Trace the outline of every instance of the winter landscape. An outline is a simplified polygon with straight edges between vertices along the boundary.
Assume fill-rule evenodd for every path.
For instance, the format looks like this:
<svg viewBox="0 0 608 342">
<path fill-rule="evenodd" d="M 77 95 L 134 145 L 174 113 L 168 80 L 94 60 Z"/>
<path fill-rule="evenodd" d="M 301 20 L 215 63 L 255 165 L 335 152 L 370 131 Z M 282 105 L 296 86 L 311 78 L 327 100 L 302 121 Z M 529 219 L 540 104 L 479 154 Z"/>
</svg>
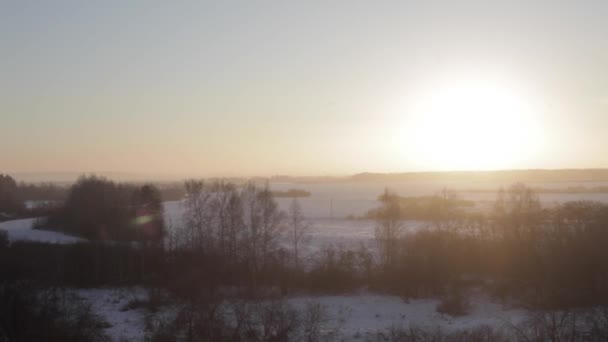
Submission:
<svg viewBox="0 0 608 342">
<path fill-rule="evenodd" d="M 596 0 L 566 1 L 469 0 L 287 1 L 254 0 L 224 1 L 22 1 L 0 2 L 0 342 L 331 342 L 601 342 L 608 339 L 608 2 Z"/>
<path fill-rule="evenodd" d="M 550 310 L 535 308 L 521 299 L 496 296 L 488 284 L 478 279 L 465 287 L 464 311 L 455 313 L 439 309 L 446 298 L 441 292 L 425 295 L 404 294 L 397 290 L 383 290 L 371 284 L 339 285 L 336 290 L 330 283 L 322 291 L 296 287 L 288 293 L 272 294 L 274 286 L 266 288 L 270 293 L 253 297 L 248 293 L 226 296 L 218 305 L 229 321 L 237 308 L 245 302 L 260 311 L 277 305 L 277 312 L 289 317 L 289 312 L 300 313 L 302 319 L 312 312 L 317 314 L 313 336 L 298 335 L 297 339 L 318 340 L 370 341 L 420 339 L 451 338 L 463 340 L 520 339 L 533 337 L 541 327 L 528 327 L 540 315 L 559 315 L 559 319 L 571 322 L 570 311 Z M 303 233 L 299 256 L 303 271 L 312 272 L 333 257 L 345 251 L 369 253 L 371 264 L 381 264 L 382 243 L 380 230 L 386 223 L 382 219 L 369 217 L 369 213 L 383 204 L 382 195 L 391 184 L 405 198 L 435 198 L 440 205 L 453 205 L 445 198 L 447 188 L 433 188 L 437 183 L 390 183 L 384 187 L 380 183 L 268 183 L 261 186 L 273 191 L 285 191 L 294 187 L 307 187 L 306 197 L 277 197 L 272 200 L 282 217 L 281 228 L 276 231 L 277 251 L 284 251 L 287 264 L 294 257 L 292 235 L 295 226 L 289 223 L 294 217 L 294 203 L 298 204 Z M 86 337 L 115 341 L 141 341 L 162 339 L 161 327 L 175 322 L 187 303 L 171 297 L 170 290 L 150 289 L 147 284 L 128 281 L 128 286 L 117 283 L 109 278 L 92 286 L 53 286 L 54 296 L 77 303 L 99 324 L 98 335 Z M 21 244 L 46 244 L 67 246 L 98 244 L 94 240 L 58 230 L 50 226 L 46 216 L 10 219 L 0 223 L 0 230 L 6 235 L 6 249 Z M 194 195 L 204 198 L 203 194 L 183 191 L 183 198 L 163 202 L 158 212 L 163 219 L 165 249 L 170 250 L 173 243 L 179 244 L 192 221 Z M 513 185 L 505 191 L 511 195 L 519 191 L 529 191 L 539 206 L 538 210 L 560 210 L 577 204 L 581 207 L 604 204 L 605 193 L 566 193 L 534 194 L 531 186 Z M 451 214 L 438 221 L 434 218 L 398 218 L 400 240 L 428 231 L 443 232 L 443 224 L 451 225 L 449 229 L 466 231 L 472 226 L 455 205 Z M 449 190 L 449 196 L 469 201 L 466 211 L 491 218 L 499 192 L 462 191 Z M 30 211 L 41 210 L 52 215 L 61 201 L 32 200 L 26 203 Z M 97 182 L 111 184 L 108 180 L 91 176 L 78 179 L 80 184 Z M 579 308 L 578 324 L 585 325 L 585 317 L 596 313 Z M 571 189 L 577 184 L 555 183 L 553 189 Z M 58 186 L 56 191 L 74 197 L 67 186 Z M 225 189 L 237 193 L 244 190 L 247 184 Z M 125 244 L 108 238 L 104 244 L 116 245 Z M 569 328 L 556 325 L 557 333 L 565 333 Z M 215 190 L 208 193 L 214 201 L 220 201 Z M 210 208 L 199 207 L 200 215 L 214 207 L 210 202 Z M 472 274 L 462 274 L 463 279 L 476 276 Z M 8 180 L 2 189 L 8 194 Z M 600 188 L 605 183 L 597 182 L 592 185 Z"/>
</svg>

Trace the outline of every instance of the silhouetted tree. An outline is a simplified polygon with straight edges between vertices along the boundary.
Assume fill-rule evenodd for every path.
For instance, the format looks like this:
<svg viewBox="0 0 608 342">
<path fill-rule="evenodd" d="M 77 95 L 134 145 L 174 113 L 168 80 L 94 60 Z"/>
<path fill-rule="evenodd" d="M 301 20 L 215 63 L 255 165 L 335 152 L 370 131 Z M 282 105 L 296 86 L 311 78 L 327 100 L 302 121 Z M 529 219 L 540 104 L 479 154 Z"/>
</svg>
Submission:
<svg viewBox="0 0 608 342">
<path fill-rule="evenodd" d="M 464 216 L 462 210 L 462 204 L 459 200 L 457 192 L 447 188 L 443 188 L 438 194 L 432 197 L 429 206 L 429 217 L 436 229 L 456 229 L 459 225 L 459 220 Z"/>
<path fill-rule="evenodd" d="M 511 234 L 517 236 L 527 233 L 533 232 L 537 226 L 541 223 L 542 217 L 542 210 L 539 198 L 533 189 L 521 183 L 516 183 L 506 190 L 502 189 L 499 190 L 495 204 L 493 214 L 495 222 L 499 227 L 503 229 L 502 233 Z"/>
<path fill-rule="evenodd" d="M 69 232 L 95 240 L 103 240 L 127 238 L 134 232 L 129 229 L 130 217 L 130 197 L 128 192 L 122 191 L 115 183 L 104 178 L 93 176 L 80 177 L 70 190 L 63 212 L 63 228 Z"/>
<path fill-rule="evenodd" d="M 398 244 L 401 234 L 402 223 L 401 220 L 401 210 L 398 196 L 387 189 L 384 192 L 379 198 L 381 206 L 378 210 L 376 219 L 375 238 L 378 244 L 381 264 L 386 268 L 393 266 L 398 252 Z"/>
<path fill-rule="evenodd" d="M 244 208 L 244 238 L 245 260 L 247 261 L 251 277 L 252 288 L 255 290 L 261 274 L 266 271 L 270 263 L 272 255 L 278 250 L 278 240 L 283 229 L 284 215 L 279 209 L 267 184 L 263 188 L 251 183 L 245 186 L 242 193 Z"/>
<path fill-rule="evenodd" d="M 66 199 L 70 187 L 65 186 L 61 186 L 56 184 L 50 183 L 36 183 L 36 184 L 20 182 L 18 186 L 18 190 L 20 198 L 24 200 L 39 201 L 62 201 Z"/>
<path fill-rule="evenodd" d="M 18 189 L 17 184 L 13 178 L 8 175 L 0 174 L 0 213 L 5 213 L 11 215 L 19 214 L 24 211 L 24 205 L 18 195 Z"/>
<path fill-rule="evenodd" d="M 138 240 L 159 242 L 165 235 L 165 227 L 163 217 L 163 206 L 160 191 L 153 185 L 147 184 L 133 190 L 133 207 L 135 219 L 134 221 L 138 235 Z"/>
</svg>

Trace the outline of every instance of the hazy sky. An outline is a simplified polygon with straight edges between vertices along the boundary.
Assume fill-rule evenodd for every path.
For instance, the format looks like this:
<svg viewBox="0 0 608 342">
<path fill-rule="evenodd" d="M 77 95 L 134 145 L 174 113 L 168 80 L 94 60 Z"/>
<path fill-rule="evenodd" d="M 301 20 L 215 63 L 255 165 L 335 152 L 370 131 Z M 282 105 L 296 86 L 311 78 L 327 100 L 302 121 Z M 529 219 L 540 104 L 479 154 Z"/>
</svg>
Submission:
<svg viewBox="0 0 608 342">
<path fill-rule="evenodd" d="M 409 139 L 417 132 L 411 123 L 408 101 L 439 80 L 448 79 L 456 85 L 469 74 L 485 80 L 499 75 L 534 104 L 537 139 L 529 144 L 532 153 L 509 166 L 515 168 L 608 167 L 608 1 L 449 1 L 443 2 L 421 1 L 217 1 L 120 1 L 3 1 L 0 6 L 0 171 L 112 171 L 160 174 L 243 175 L 295 174 L 300 175 L 345 174 L 366 171 L 407 171 L 451 168 L 425 160 L 415 150 L 423 141 Z M 429 140 L 442 140 L 429 132 Z M 521 133 L 513 130 L 513 140 Z"/>
</svg>

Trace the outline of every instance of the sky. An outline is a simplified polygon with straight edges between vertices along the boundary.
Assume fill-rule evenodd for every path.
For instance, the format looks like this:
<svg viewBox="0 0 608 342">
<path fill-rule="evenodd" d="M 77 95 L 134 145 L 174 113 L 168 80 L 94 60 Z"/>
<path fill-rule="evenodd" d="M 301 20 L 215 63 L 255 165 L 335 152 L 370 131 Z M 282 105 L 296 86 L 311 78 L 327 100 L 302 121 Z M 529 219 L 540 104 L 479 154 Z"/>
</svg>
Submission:
<svg viewBox="0 0 608 342">
<path fill-rule="evenodd" d="M 12 172 L 124 172 L 146 174 L 219 176 L 308 175 L 341 175 L 367 171 L 392 172 L 461 169 L 522 168 L 608 168 L 608 1 L 193 1 L 108 1 L 3 1 L 0 6 L 0 170 Z M 433 98 L 431 107 L 447 103 L 441 89 L 459 89 L 473 80 L 484 88 L 501 89 L 480 107 L 474 98 L 459 113 L 445 106 L 431 121 L 429 111 L 415 112 L 422 98 Z M 464 124 L 463 112 L 472 106 L 484 112 L 486 124 Z M 519 100 L 528 109 L 517 113 L 519 122 L 505 109 Z M 486 92 L 477 90 L 463 97 L 483 98 Z M 492 140 L 485 150 L 467 151 Z M 511 140 L 520 142 L 510 149 L 503 148 Z"/>
</svg>

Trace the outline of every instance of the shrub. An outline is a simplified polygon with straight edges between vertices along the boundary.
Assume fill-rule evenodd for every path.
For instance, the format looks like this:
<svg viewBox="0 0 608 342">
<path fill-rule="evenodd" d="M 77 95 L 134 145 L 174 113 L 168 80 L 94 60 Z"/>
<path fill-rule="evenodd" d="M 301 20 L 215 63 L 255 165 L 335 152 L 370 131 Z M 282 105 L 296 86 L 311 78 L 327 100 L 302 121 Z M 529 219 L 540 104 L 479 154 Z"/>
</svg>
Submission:
<svg viewBox="0 0 608 342">
<path fill-rule="evenodd" d="M 328 293 L 332 293 L 350 291 L 358 288 L 361 284 L 361 273 L 358 268 L 358 254 L 351 250 L 332 246 L 327 246 L 320 251 L 312 268 L 308 274 L 308 280 L 309 288 L 313 291 Z"/>
<path fill-rule="evenodd" d="M 90 311 L 91 309 L 63 290 L 54 288 L 43 290 L 38 290 L 24 283 L 0 284 L 0 340 L 15 341 L 64 341 L 68 342 L 93 341 L 106 341 L 107 337 L 102 333 L 102 328 L 108 326 Z"/>
<path fill-rule="evenodd" d="M 580 315 L 573 311 L 563 311 L 559 312 L 555 311 L 548 312 L 540 311 L 530 315 L 529 319 L 518 326 L 513 327 L 518 340 L 529 341 L 593 341 L 593 339 L 585 339 L 589 336 L 586 331 L 587 329 L 583 327 Z"/>
<path fill-rule="evenodd" d="M 499 330 L 494 329 L 488 326 L 481 326 L 449 333 L 442 331 L 439 327 L 431 328 L 426 328 L 415 326 L 411 326 L 407 328 L 396 327 L 394 326 L 385 331 L 378 331 L 376 334 L 376 341 L 399 342 L 491 342 L 510 341 L 509 335 Z"/>
<path fill-rule="evenodd" d="M 460 292 L 452 293 L 443 297 L 441 301 L 437 306 L 436 311 L 440 313 L 447 314 L 453 316 L 459 316 L 466 315 L 470 309 L 470 305 L 466 297 Z"/>
<path fill-rule="evenodd" d="M 24 205 L 18 194 L 18 187 L 16 181 L 12 177 L 8 175 L 0 174 L 0 213 L 5 213 L 11 215 L 18 215 L 22 213 L 25 209 Z M 1 214 L 0 217 L 1 220 Z"/>
<path fill-rule="evenodd" d="M 93 240 L 124 240 L 152 241 L 157 242 L 161 240 L 165 233 L 161 197 L 159 190 L 151 185 L 138 186 L 126 184 L 118 184 L 101 177 L 91 176 L 82 176 L 70 189 L 66 201 L 62 206 L 47 209 L 49 216 L 46 222 L 37 223 L 37 227 L 44 226 Z"/>
<path fill-rule="evenodd" d="M 0 248 L 5 248 L 9 246 L 10 240 L 8 239 L 8 235 L 6 231 L 2 230 L 0 230 Z"/>
</svg>

